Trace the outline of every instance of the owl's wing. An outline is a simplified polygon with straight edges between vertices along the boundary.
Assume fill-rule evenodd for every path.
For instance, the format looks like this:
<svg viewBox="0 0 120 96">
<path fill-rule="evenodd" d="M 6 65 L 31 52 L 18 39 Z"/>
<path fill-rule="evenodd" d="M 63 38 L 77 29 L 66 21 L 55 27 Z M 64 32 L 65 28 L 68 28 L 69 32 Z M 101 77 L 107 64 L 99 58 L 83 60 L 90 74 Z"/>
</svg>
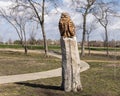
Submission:
<svg viewBox="0 0 120 96">
<path fill-rule="evenodd" d="M 70 20 L 68 27 L 70 35 L 73 36 L 75 35 L 75 27 L 74 23 Z"/>
<path fill-rule="evenodd" d="M 65 31 L 64 25 L 62 20 L 60 20 L 59 23 L 59 30 L 62 37 L 64 34 L 64 29 Z"/>
<path fill-rule="evenodd" d="M 62 33 L 62 25 L 60 21 L 59 23 L 59 29 L 61 35 Z"/>
</svg>

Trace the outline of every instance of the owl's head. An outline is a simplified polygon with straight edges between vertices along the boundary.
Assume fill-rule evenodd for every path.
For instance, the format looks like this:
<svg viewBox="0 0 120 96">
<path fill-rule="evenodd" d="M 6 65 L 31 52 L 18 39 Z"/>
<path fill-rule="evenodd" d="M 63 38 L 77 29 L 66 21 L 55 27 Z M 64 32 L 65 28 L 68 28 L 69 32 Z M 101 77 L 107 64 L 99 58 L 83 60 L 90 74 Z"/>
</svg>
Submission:
<svg viewBox="0 0 120 96">
<path fill-rule="evenodd" d="M 61 15 L 61 18 L 70 18 L 69 14 L 67 12 L 63 12 Z"/>
</svg>

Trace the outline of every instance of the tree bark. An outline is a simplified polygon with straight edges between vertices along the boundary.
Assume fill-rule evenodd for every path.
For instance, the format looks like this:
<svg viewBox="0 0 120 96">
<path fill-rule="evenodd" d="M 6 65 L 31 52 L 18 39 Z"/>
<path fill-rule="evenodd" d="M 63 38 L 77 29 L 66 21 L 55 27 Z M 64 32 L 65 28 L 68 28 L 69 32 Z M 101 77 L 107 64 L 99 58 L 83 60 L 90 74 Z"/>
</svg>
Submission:
<svg viewBox="0 0 120 96">
<path fill-rule="evenodd" d="M 44 45 L 45 53 L 46 57 L 48 54 L 48 48 L 47 43 L 46 36 L 44 28 L 44 16 L 45 4 L 45 0 L 43 0 L 42 6 L 42 10 L 41 23 L 42 32 L 44 41 Z"/>
<path fill-rule="evenodd" d="M 65 38 L 61 37 L 61 42 L 62 58 L 62 85 L 61 85 L 64 91 L 69 92 L 71 91 L 76 92 L 82 90 L 82 85 L 80 79 L 80 61 L 78 49 L 77 42 L 75 37 L 73 38 Z"/>
<path fill-rule="evenodd" d="M 107 25 L 105 28 L 105 36 L 106 36 L 105 40 L 105 44 L 107 56 L 109 56 L 109 47 L 108 40 L 108 36 Z"/>
<path fill-rule="evenodd" d="M 81 56 L 85 56 L 85 42 L 86 30 L 86 15 L 87 17 L 86 13 L 84 16 L 83 14 L 83 34 L 82 38 L 81 51 Z"/>
<path fill-rule="evenodd" d="M 87 37 L 88 49 L 88 55 L 90 55 L 90 44 L 89 37 L 89 33 Z"/>
<path fill-rule="evenodd" d="M 24 47 L 25 54 L 27 55 L 28 51 L 26 44 Z"/>
<path fill-rule="evenodd" d="M 36 14 L 41 27 L 43 37 L 44 43 L 45 56 L 49 55 L 48 54 L 48 48 L 46 36 L 44 28 L 44 18 L 45 4 L 45 0 L 42 0 L 42 12 L 41 16 L 39 16 L 39 12 L 37 10 L 35 6 L 31 1 L 32 0 L 29 0 L 29 1 L 33 8 Z"/>
<path fill-rule="evenodd" d="M 48 56 L 48 48 L 46 36 L 44 29 L 44 24 L 42 24 L 41 27 L 43 36 L 44 42 L 44 44 L 45 56 Z"/>
</svg>

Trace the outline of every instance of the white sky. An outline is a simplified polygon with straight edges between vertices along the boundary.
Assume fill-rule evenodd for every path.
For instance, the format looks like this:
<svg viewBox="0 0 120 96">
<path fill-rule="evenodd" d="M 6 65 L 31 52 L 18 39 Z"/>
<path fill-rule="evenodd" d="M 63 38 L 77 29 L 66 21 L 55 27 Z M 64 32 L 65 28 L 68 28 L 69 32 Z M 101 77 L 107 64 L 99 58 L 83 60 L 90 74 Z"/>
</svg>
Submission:
<svg viewBox="0 0 120 96">
<path fill-rule="evenodd" d="M 59 31 L 58 28 L 58 24 L 60 17 L 60 13 L 56 14 L 54 14 L 47 16 L 45 16 L 45 29 L 47 37 L 47 39 L 57 39 L 57 41 L 60 37 Z M 8 22 L 4 20 L 0 20 L 0 41 L 2 37 L 2 41 L 9 41 L 7 40 L 12 39 L 14 40 L 19 39 L 17 34 L 10 24 L 6 23 Z M 82 24 L 83 20 L 82 19 L 82 15 L 80 13 L 74 12 L 72 11 L 74 10 L 70 10 L 70 8 L 66 7 L 70 5 L 69 1 L 68 3 L 69 0 L 64 0 L 65 5 L 66 4 L 69 3 L 67 6 L 58 7 L 57 9 L 61 12 L 69 12 L 70 15 L 72 20 L 74 21 L 75 25 L 79 25 Z M 111 33 L 108 33 L 113 35 L 109 37 L 112 39 L 116 39 L 114 40 L 119 39 L 120 41 L 120 31 L 119 33 L 120 27 L 120 19 L 118 19 L 120 18 L 116 19 L 112 21 L 110 22 L 112 22 L 109 26 L 109 32 Z M 104 34 L 104 30 L 98 23 L 98 29 L 94 30 L 92 34 L 91 35 L 90 39 L 93 40 L 102 40 L 102 38 L 101 34 Z M 1 0 L 0 3 L 0 7 L 5 8 L 11 4 L 12 3 L 8 0 Z M 37 30 L 37 33 L 36 38 L 38 39 L 42 39 L 42 35 L 41 30 L 42 29 Z M 89 23 L 93 22 L 94 19 L 92 15 L 88 15 L 87 20 L 88 24 Z M 78 31 L 76 32 L 78 40 L 79 41 L 80 41 L 82 36 L 82 31 Z M 51 13 L 55 12 L 54 8 L 51 12 Z M 29 33 L 27 36 L 29 37 Z M 32 26 L 27 26 L 29 27 L 33 26 L 31 25 Z"/>
<path fill-rule="evenodd" d="M 12 4 L 9 0 L 0 0 L 0 7 L 5 8 Z"/>
</svg>

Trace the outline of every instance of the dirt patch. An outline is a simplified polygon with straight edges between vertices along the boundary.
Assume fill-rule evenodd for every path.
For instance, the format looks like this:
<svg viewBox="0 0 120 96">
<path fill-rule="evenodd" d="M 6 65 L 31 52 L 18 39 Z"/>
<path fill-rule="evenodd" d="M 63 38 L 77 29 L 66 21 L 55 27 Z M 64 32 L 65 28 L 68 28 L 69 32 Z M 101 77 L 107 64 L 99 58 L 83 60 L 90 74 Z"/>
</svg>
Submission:
<svg viewBox="0 0 120 96">
<path fill-rule="evenodd" d="M 105 66 L 110 67 L 120 67 L 120 64 L 108 64 Z"/>
</svg>

